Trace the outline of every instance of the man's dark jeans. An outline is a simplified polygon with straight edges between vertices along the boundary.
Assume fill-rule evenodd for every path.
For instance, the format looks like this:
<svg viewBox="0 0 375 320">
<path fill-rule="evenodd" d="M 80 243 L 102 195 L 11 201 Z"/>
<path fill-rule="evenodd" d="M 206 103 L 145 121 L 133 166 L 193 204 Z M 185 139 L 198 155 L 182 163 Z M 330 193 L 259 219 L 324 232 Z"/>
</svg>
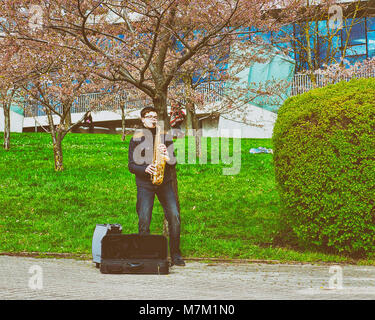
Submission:
<svg viewBox="0 0 375 320">
<path fill-rule="evenodd" d="M 137 185 L 137 203 L 136 208 L 139 219 L 139 234 L 150 234 L 150 226 L 155 195 L 156 194 L 164 210 L 165 215 L 168 222 L 169 232 L 169 246 L 171 255 L 180 254 L 180 215 L 177 206 L 176 198 L 172 186 L 172 180 L 159 186 L 145 186 Z"/>
</svg>

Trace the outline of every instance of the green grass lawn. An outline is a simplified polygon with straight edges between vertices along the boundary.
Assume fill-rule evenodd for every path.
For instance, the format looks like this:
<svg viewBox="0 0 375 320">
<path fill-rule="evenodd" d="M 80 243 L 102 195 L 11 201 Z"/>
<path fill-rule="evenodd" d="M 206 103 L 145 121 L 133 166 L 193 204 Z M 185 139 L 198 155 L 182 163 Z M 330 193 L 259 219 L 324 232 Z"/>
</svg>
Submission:
<svg viewBox="0 0 375 320">
<path fill-rule="evenodd" d="M 135 208 L 136 202 L 136 188 L 134 175 L 130 174 L 127 167 L 127 155 L 130 136 L 123 143 L 118 135 L 92 134 L 68 134 L 63 142 L 64 172 L 54 172 L 52 145 L 50 135 L 43 133 L 11 134 L 11 150 L 7 152 L 0 148 L 0 251 L 5 252 L 56 252 L 90 254 L 92 237 L 96 223 L 120 223 L 123 227 L 123 233 L 136 233 L 138 220 Z M 200 257 L 265 259 L 285 261 L 334 261 L 339 262 L 350 261 L 346 257 L 313 252 L 305 252 L 279 246 L 276 240 L 284 230 L 283 219 L 280 212 L 280 203 L 275 184 L 272 154 L 250 154 L 248 149 L 261 146 L 272 148 L 271 139 L 241 139 L 241 171 L 236 175 L 222 175 L 223 169 L 231 164 L 211 164 L 211 139 L 208 139 L 208 164 L 178 164 L 177 169 L 181 216 L 181 244 L 183 255 L 187 257 Z M 163 209 L 156 200 L 150 232 L 161 235 L 163 223 Z M 176 142 L 177 153 L 181 156 L 181 140 Z M 4 136 L 0 133 L 1 142 Z"/>
</svg>

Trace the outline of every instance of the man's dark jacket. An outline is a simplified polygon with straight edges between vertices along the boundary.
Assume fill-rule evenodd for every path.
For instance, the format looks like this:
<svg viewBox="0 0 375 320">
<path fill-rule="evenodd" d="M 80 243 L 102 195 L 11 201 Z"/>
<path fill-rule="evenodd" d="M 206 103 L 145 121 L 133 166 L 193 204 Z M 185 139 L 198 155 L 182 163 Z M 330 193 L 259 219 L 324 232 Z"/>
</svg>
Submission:
<svg viewBox="0 0 375 320">
<path fill-rule="evenodd" d="M 135 174 L 137 186 L 154 186 L 151 181 L 151 175 L 145 172 L 145 168 L 152 163 L 153 153 L 153 145 L 155 137 L 155 129 L 148 129 L 144 127 L 135 132 L 129 143 L 128 164 L 129 171 L 134 174 Z M 176 160 L 174 149 L 172 135 L 163 133 L 161 143 L 164 143 L 168 149 L 168 154 L 170 159 L 165 166 L 164 177 L 162 185 L 172 180 L 171 170 L 175 170 Z"/>
</svg>

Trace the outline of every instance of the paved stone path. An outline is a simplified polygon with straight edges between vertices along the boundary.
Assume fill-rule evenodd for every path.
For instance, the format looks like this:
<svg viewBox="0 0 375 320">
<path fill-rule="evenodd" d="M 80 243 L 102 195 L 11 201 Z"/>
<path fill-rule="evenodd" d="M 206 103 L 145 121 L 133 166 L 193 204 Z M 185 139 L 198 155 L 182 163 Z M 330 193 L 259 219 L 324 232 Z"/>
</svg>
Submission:
<svg viewBox="0 0 375 320">
<path fill-rule="evenodd" d="M 295 264 L 297 265 L 245 263 L 241 264 L 188 262 L 185 267 L 172 267 L 169 275 L 111 275 L 101 274 L 92 262 L 72 259 L 31 258 L 8 256 L 0 256 L 0 299 L 5 300 L 19 299 L 24 300 L 97 300 L 121 299 L 132 300 L 142 299 L 149 300 L 226 300 L 237 299 L 242 300 L 285 299 L 289 300 L 296 299 L 308 300 L 315 299 L 323 300 L 334 299 L 375 299 L 375 267 L 343 265 L 336 269 L 328 265 Z M 342 289 L 336 287 L 338 282 L 332 282 L 333 277 L 340 278 L 342 274 Z M 42 279 L 41 283 L 35 280 Z"/>
</svg>

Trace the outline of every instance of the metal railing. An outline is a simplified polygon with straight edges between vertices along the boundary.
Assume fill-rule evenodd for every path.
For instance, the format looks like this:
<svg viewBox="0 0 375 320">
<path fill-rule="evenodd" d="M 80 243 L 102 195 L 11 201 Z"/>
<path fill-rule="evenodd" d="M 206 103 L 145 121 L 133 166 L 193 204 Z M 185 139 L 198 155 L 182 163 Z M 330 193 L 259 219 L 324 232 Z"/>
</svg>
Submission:
<svg viewBox="0 0 375 320">
<path fill-rule="evenodd" d="M 151 99 L 126 100 L 124 97 L 117 94 L 107 97 L 111 93 L 89 93 L 87 94 L 82 94 L 73 104 L 71 108 L 71 113 L 83 113 L 89 110 L 93 106 L 95 106 L 95 112 L 100 111 L 113 111 L 121 109 L 121 105 L 123 105 L 125 110 L 131 111 L 132 110 L 140 110 L 147 106 L 152 106 L 152 102 Z M 214 82 L 210 83 L 206 83 L 197 87 L 196 90 L 198 93 L 202 94 L 204 103 L 213 103 L 221 100 L 223 95 L 225 83 L 223 82 Z M 38 106 L 38 103 L 25 105 L 25 117 L 42 116 L 46 115 L 42 106 Z M 62 112 L 61 108 L 57 106 L 56 111 L 60 113 Z M 183 97 L 183 90 L 180 91 Z M 102 103 L 103 99 L 107 102 Z"/>
<path fill-rule="evenodd" d="M 78 99 L 73 105 L 71 111 L 73 113 L 87 112 L 92 106 L 95 106 L 95 111 L 113 111 L 121 109 L 122 106 L 125 110 L 132 109 L 136 110 L 141 109 L 146 106 L 150 105 L 151 101 L 149 99 L 127 100 L 124 95 L 105 93 L 107 94 L 99 93 L 90 93 L 81 95 Z M 107 99 L 103 99 L 105 94 Z M 101 102 L 104 100 L 108 100 L 103 103 Z"/>
<path fill-rule="evenodd" d="M 117 94 L 108 100 L 110 103 L 101 103 L 105 94 L 101 93 L 91 93 L 81 95 L 73 105 L 71 109 L 71 113 L 78 113 L 88 111 L 92 105 L 95 105 L 95 111 L 110 111 L 119 110 L 122 103 L 125 110 L 139 110 L 147 106 L 152 105 L 152 101 L 149 99 L 132 100 L 132 101 L 124 99 L 124 97 Z M 196 91 L 202 95 L 204 103 L 211 103 L 221 101 L 223 97 L 225 88 L 225 82 L 212 82 L 210 83 L 205 83 L 197 87 Z M 314 74 L 316 81 L 315 88 L 323 87 L 331 83 L 335 83 L 343 80 L 348 81 L 354 77 L 361 78 L 366 78 L 375 77 L 375 69 L 370 69 L 355 73 L 349 76 L 339 76 L 333 80 L 324 75 L 315 72 Z M 311 78 L 309 74 L 295 74 L 291 86 L 290 96 L 294 96 L 308 91 L 314 88 Z M 28 106 L 25 110 L 25 116 L 28 117 L 45 115 L 41 107 L 34 105 Z M 183 88 L 180 93 L 183 97 Z"/>
<path fill-rule="evenodd" d="M 151 101 L 147 99 L 139 100 L 128 100 L 124 99 L 124 97 L 117 94 L 99 93 L 89 93 L 80 95 L 77 100 L 73 102 L 71 109 L 71 113 L 83 113 L 89 110 L 94 106 L 95 111 L 113 111 L 120 110 L 123 105 L 124 110 L 139 110 L 147 106 L 151 105 Z M 43 107 L 37 103 L 31 104 L 25 104 L 25 117 L 41 116 L 45 116 L 46 114 Z M 62 108 L 58 106 L 55 110 L 61 114 L 62 112 Z"/>
<path fill-rule="evenodd" d="M 203 101 L 206 103 L 211 103 L 221 101 L 224 94 L 225 86 L 225 82 L 223 81 L 219 81 L 215 82 L 205 83 L 197 87 L 196 91 L 204 96 L 203 97 Z"/>
<path fill-rule="evenodd" d="M 375 77 L 375 69 L 366 69 L 354 73 L 349 76 L 341 75 L 338 76 L 333 79 L 325 75 L 315 72 L 314 75 L 316 82 L 315 88 L 320 88 L 328 85 L 329 84 L 336 83 L 342 81 L 348 81 L 354 78 L 370 78 Z M 313 83 L 309 74 L 295 74 L 294 77 L 291 88 L 291 97 L 308 91 L 314 88 Z"/>
</svg>

